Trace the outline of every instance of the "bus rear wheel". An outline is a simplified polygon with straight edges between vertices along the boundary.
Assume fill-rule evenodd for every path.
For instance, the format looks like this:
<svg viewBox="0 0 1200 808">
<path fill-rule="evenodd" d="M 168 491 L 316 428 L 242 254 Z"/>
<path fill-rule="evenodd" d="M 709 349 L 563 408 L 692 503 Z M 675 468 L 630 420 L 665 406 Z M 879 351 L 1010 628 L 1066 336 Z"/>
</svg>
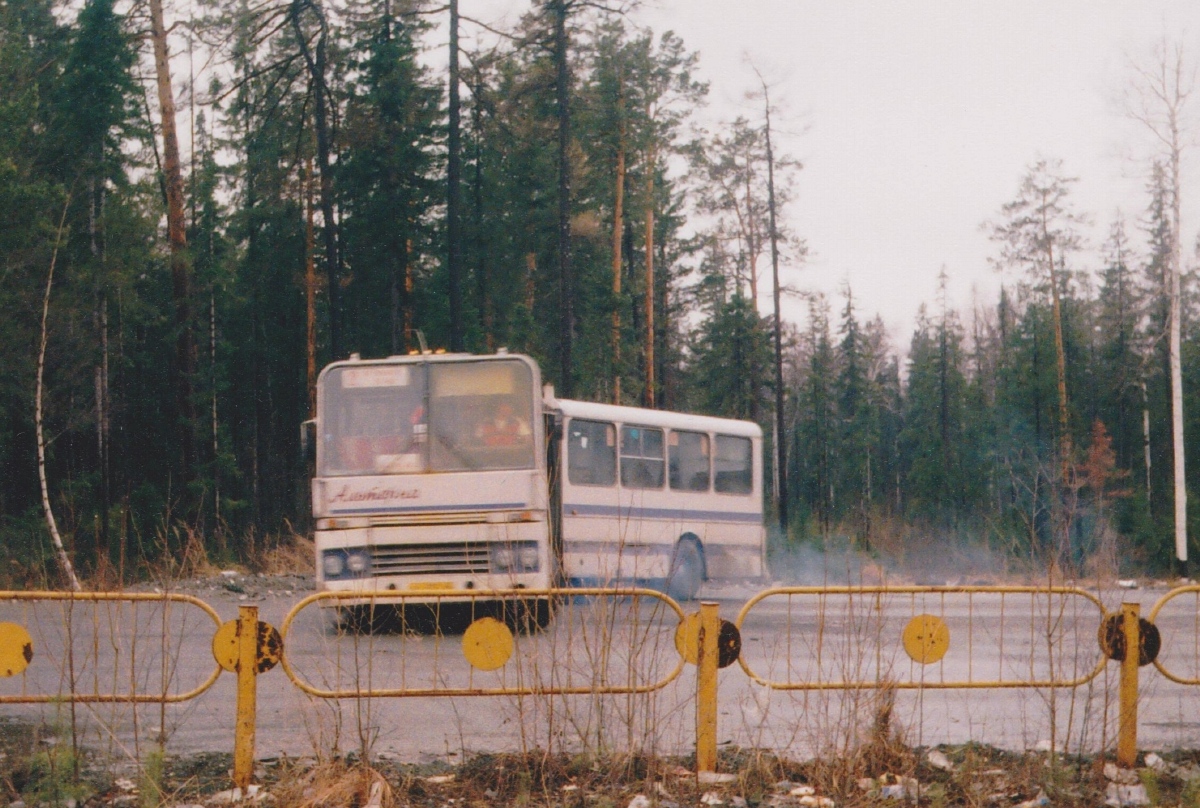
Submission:
<svg viewBox="0 0 1200 808">
<path fill-rule="evenodd" d="M 667 579 L 666 592 L 672 599 L 679 601 L 690 601 L 696 597 L 704 577 L 704 563 L 701 549 L 696 541 L 689 539 L 681 539 L 676 545 Z"/>
</svg>

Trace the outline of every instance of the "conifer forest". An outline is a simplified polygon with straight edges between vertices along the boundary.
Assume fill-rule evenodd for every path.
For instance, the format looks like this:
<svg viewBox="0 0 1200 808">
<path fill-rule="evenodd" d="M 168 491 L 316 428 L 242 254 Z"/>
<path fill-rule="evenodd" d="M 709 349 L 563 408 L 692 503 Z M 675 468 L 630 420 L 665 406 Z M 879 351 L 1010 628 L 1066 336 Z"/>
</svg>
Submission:
<svg viewBox="0 0 1200 808">
<path fill-rule="evenodd" d="M 532 0 L 523 16 L 478 48 L 484 26 L 453 0 L 201 0 L 164 7 L 162 0 L 0 0 L 0 527 L 0 562 L 10 578 L 52 563 L 56 534 L 80 570 L 124 570 L 196 552 L 233 561 L 308 529 L 309 465 L 300 452 L 300 423 L 312 415 L 314 375 L 332 359 L 397 355 L 422 348 L 484 353 L 502 348 L 532 355 L 559 396 L 755 419 L 767 435 L 767 508 L 781 546 L 841 535 L 868 552 L 883 533 L 909 532 L 1079 571 L 1106 552 L 1124 569 L 1164 572 L 1176 553 L 1177 490 L 1200 492 L 1200 324 L 1193 243 L 1180 227 L 1182 133 L 1169 113 L 1187 100 L 1165 70 L 1142 72 L 1141 121 L 1162 146 L 1143 190 L 1119 215 L 1080 208 L 1068 160 L 1033 158 L 985 223 L 1003 291 L 964 310 L 951 302 L 948 269 L 901 339 L 859 304 L 851 284 L 832 296 L 779 282 L 780 269 L 803 266 L 811 246 L 787 214 L 805 175 L 798 158 L 780 148 L 770 82 L 748 82 L 749 113 L 713 124 L 697 55 L 677 34 L 643 28 L 636 5 L 575 0 Z M 1107 241 L 1084 250 L 1082 222 L 1106 219 Z M 1176 487 L 1177 445 L 1190 458 Z M 1162 67 L 1185 55 L 1166 47 Z M 778 316 L 782 300 L 803 317 Z"/>
</svg>

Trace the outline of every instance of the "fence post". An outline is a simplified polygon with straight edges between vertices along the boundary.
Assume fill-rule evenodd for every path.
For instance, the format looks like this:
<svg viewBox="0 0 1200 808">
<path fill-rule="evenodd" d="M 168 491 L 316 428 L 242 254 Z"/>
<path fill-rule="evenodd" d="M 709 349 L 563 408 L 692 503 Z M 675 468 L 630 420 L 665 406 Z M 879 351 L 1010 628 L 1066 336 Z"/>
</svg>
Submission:
<svg viewBox="0 0 1200 808">
<path fill-rule="evenodd" d="M 1137 719 L 1138 683 L 1141 642 L 1139 621 L 1140 603 L 1122 603 L 1121 610 L 1125 653 L 1121 664 L 1119 682 L 1119 718 L 1117 752 L 1117 760 L 1120 765 L 1131 768 L 1136 765 L 1137 749 Z"/>
<path fill-rule="evenodd" d="M 696 772 L 712 772 L 716 770 L 717 754 L 716 746 L 717 720 L 718 640 L 720 632 L 719 604 L 715 602 L 702 602 L 700 606 L 700 621 L 698 642 L 697 671 L 696 744 Z"/>
<path fill-rule="evenodd" d="M 256 721 L 258 620 L 258 606 L 240 606 L 238 620 L 237 705 L 233 778 L 235 786 L 245 789 L 250 783 L 253 775 Z"/>
</svg>

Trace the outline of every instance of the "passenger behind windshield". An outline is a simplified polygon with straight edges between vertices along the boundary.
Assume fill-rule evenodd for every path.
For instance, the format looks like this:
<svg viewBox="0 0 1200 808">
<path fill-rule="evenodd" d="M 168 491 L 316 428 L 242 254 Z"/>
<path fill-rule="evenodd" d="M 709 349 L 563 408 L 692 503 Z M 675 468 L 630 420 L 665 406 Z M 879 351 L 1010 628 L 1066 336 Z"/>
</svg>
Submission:
<svg viewBox="0 0 1200 808">
<path fill-rule="evenodd" d="M 475 436 L 486 446 L 495 447 L 514 446 L 528 438 L 531 434 L 530 426 L 526 421 L 515 414 L 513 406 L 507 401 L 502 401 L 497 405 L 493 415 L 480 422 L 475 428 Z"/>
</svg>

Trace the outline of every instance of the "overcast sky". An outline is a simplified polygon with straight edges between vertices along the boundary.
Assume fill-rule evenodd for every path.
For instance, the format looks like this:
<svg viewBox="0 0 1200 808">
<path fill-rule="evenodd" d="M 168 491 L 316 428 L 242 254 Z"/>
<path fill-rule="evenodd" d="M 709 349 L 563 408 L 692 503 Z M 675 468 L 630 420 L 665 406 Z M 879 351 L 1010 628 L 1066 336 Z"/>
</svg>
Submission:
<svg viewBox="0 0 1200 808">
<path fill-rule="evenodd" d="M 775 85 L 782 150 L 805 163 L 786 222 L 808 241 L 812 256 L 806 267 L 784 271 L 785 284 L 828 292 L 837 311 L 842 305 L 840 289 L 848 280 L 864 318 L 881 313 L 899 350 L 906 351 L 918 305 L 934 301 L 939 270 L 945 265 L 951 279 L 951 299 L 966 310 L 973 297 L 993 303 L 1001 279 L 986 261 L 996 250 L 980 227 L 1014 196 L 1026 167 L 1041 156 L 1062 159 L 1066 173 L 1080 178 L 1073 195 L 1079 210 L 1094 217 L 1089 250 L 1077 263 L 1095 269 L 1100 246 L 1118 207 L 1133 221 L 1145 209 L 1144 168 L 1149 139 L 1122 116 L 1117 98 L 1129 79 L 1128 58 L 1146 60 L 1163 35 L 1189 43 L 1193 55 L 1200 55 L 1200 3 L 1186 0 L 1006 0 L 999 2 L 864 0 L 658 0 L 636 11 L 634 21 L 660 32 L 673 28 L 700 57 L 701 76 L 712 84 L 706 121 L 759 112 L 744 97 L 757 81 L 746 60 L 751 58 Z M 1184 203 L 1184 252 L 1190 256 L 1196 233 L 1194 211 L 1200 211 L 1200 187 L 1185 163 Z M 480 0 L 492 9 L 527 10 L 528 3 Z M 786 307 L 785 318 L 804 325 L 804 306 L 797 302 Z M 1200 147 L 1189 160 L 1200 164 Z"/>
</svg>

